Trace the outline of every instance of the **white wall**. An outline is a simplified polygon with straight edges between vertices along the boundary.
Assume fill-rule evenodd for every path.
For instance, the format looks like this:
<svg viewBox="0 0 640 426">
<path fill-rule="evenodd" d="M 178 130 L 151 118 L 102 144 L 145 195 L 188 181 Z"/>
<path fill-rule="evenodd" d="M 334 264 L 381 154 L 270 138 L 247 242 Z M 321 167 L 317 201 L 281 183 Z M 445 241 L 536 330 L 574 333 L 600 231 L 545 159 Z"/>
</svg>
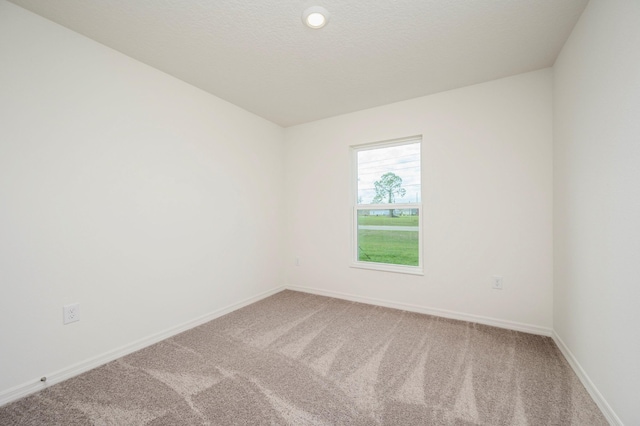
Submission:
<svg viewBox="0 0 640 426">
<path fill-rule="evenodd" d="M 640 424 L 640 292 L 640 2 L 625 0 L 591 0 L 554 66 L 554 215 L 555 257 L 554 328 L 592 382 L 622 421 L 628 425 Z"/>
<path fill-rule="evenodd" d="M 520 322 L 533 331 L 550 332 L 552 321 L 552 70 L 547 69 L 306 124 L 285 129 L 286 149 L 287 237 L 285 260 L 287 285 L 333 293 L 342 293 L 399 304 L 409 304 L 446 314 L 450 312 L 500 320 L 508 327 Z M 423 175 L 425 276 L 418 276 L 350 268 L 351 203 L 350 192 L 350 145 L 398 138 L 423 134 Z M 504 291 L 491 290 L 492 275 L 504 276 Z M 300 266 L 295 266 L 295 257 L 300 258 Z"/>
<path fill-rule="evenodd" d="M 282 285 L 282 254 L 283 129 L 184 83 L 2 0 L 0 2 L 0 396 L 11 388 L 37 382 L 39 378 Z M 82 321 L 62 326 L 62 305 L 79 301 Z"/>
</svg>

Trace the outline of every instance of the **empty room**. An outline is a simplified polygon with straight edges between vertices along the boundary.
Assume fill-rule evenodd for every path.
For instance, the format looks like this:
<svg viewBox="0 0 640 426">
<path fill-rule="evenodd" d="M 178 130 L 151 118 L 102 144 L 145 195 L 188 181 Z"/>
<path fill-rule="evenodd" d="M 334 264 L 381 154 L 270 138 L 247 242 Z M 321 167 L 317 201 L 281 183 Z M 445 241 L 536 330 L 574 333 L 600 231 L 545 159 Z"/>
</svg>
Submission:
<svg viewBox="0 0 640 426">
<path fill-rule="evenodd" d="M 343 425 L 640 425 L 640 19 L 640 0 L 449 0 L 349 1 L 129 0 L 0 0 L 0 425 Z"/>
</svg>

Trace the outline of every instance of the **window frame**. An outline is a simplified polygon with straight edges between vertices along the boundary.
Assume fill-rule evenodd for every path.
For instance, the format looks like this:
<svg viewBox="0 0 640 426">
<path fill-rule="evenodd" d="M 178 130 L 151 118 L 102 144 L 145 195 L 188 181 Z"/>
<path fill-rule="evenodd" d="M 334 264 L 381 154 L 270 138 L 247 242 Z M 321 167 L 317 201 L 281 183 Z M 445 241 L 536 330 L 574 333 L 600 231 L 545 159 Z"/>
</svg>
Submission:
<svg viewBox="0 0 640 426">
<path fill-rule="evenodd" d="M 423 244 L 423 218 L 424 214 L 422 200 L 423 193 L 422 188 L 423 175 L 422 166 L 422 135 L 377 142 L 354 145 L 350 145 L 351 157 L 351 223 L 351 256 L 350 267 L 356 268 L 417 275 L 424 275 Z M 363 151 L 411 144 L 420 143 L 420 202 L 416 203 L 372 204 L 358 204 L 358 152 Z M 418 209 L 418 266 L 359 261 L 358 253 L 358 212 L 362 210 L 388 210 L 391 205 L 396 209 Z"/>
</svg>

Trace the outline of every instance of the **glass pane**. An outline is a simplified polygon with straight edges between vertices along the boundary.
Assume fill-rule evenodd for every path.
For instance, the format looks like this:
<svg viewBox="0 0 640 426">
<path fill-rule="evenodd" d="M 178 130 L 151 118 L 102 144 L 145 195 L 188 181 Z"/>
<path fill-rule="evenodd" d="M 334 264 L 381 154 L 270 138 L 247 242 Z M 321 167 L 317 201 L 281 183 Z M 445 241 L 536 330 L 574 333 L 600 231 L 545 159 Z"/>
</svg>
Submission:
<svg viewBox="0 0 640 426">
<path fill-rule="evenodd" d="M 419 224 L 419 209 L 384 209 L 358 210 L 357 223 L 358 221 L 357 231 L 358 261 L 414 266 L 419 266 L 419 240 L 418 236 Z"/>
<path fill-rule="evenodd" d="M 420 203 L 421 190 L 420 165 L 420 142 L 373 149 L 361 150 L 357 152 L 357 198 L 357 204 L 415 203 Z"/>
</svg>

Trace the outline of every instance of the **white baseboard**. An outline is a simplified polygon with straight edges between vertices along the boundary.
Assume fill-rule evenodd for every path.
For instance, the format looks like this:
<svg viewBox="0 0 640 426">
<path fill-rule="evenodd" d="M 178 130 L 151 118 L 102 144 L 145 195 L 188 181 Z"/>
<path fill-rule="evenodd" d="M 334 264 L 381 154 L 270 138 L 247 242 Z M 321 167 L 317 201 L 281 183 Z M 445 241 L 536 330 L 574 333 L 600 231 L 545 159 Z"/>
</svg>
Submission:
<svg viewBox="0 0 640 426">
<path fill-rule="evenodd" d="M 337 292 L 306 287 L 292 286 L 281 286 L 204 315 L 174 327 L 138 340 L 116 349 L 49 374 L 45 383 L 37 380 L 16 386 L 0 393 L 0 407 L 4 405 L 107 363 L 229 313 L 258 301 L 286 289 L 342 299 L 357 302 L 465 321 L 483 324 L 507 329 L 552 337 L 555 342 L 586 389 L 611 425 L 618 426 L 623 426 L 622 422 L 595 386 L 559 335 L 552 329 L 533 325 L 487 317 L 378 299 Z"/>
<path fill-rule="evenodd" d="M 156 343 L 219 317 L 270 296 L 285 289 L 285 287 L 278 287 L 204 315 L 179 325 L 154 334 L 100 355 L 48 374 L 46 382 L 42 382 L 38 379 L 14 387 L 0 393 L 0 406 L 4 405 L 85 372 Z"/>
<path fill-rule="evenodd" d="M 596 387 L 567 346 L 557 333 L 554 330 L 552 338 L 582 383 L 609 423 L 613 426 L 623 426 L 623 423 L 610 406 Z"/>
<path fill-rule="evenodd" d="M 470 314 L 410 304 L 395 302 L 379 299 L 349 294 L 306 287 L 294 286 L 288 285 L 287 289 L 319 295 L 337 298 L 351 301 L 397 309 L 452 319 L 482 324 L 507 329 L 551 337 L 553 333 L 553 329 L 529 324 Z"/>
</svg>

